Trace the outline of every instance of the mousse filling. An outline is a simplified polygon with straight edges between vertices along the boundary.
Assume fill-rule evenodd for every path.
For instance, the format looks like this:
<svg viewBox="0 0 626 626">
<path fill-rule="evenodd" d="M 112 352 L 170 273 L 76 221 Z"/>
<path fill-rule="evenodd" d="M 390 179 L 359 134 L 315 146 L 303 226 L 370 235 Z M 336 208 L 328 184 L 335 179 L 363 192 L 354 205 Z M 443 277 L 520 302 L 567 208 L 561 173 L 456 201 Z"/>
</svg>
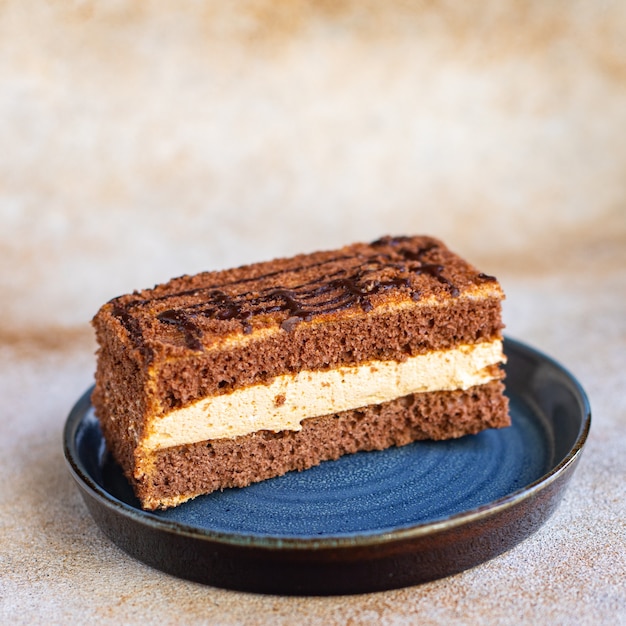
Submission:
<svg viewBox="0 0 626 626">
<path fill-rule="evenodd" d="M 147 452 L 180 445 L 215 439 L 230 438 L 247 435 L 260 430 L 281 431 L 286 430 L 299 431 L 303 420 L 386 402 L 414 393 L 460 390 L 483 384 L 501 376 L 494 367 L 505 361 L 501 340 L 494 340 L 410 357 L 403 361 L 371 361 L 366 364 L 321 371 L 301 371 L 296 374 L 279 376 L 267 384 L 258 384 L 223 395 L 207 397 L 154 419 L 140 446 Z"/>
</svg>

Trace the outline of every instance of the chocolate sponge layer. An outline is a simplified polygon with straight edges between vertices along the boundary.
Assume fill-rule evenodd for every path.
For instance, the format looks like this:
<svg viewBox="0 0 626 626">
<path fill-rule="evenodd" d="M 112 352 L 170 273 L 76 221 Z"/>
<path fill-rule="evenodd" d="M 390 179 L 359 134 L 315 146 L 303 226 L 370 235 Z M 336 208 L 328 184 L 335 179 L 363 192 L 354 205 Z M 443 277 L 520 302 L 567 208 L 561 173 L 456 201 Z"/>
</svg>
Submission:
<svg viewBox="0 0 626 626">
<path fill-rule="evenodd" d="M 153 509 L 173 506 L 198 495 L 229 487 L 241 487 L 294 470 L 302 470 L 356 451 L 378 450 L 426 439 L 438 440 L 455 438 L 487 429 L 509 426 L 508 406 L 501 381 L 497 380 L 465 391 L 433 392 L 414 394 L 386 403 L 317 418 L 305 420 L 300 431 L 258 432 L 233 439 L 222 439 L 163 449 L 155 454 L 154 470 L 135 485 L 137 493 L 146 508 Z"/>
</svg>

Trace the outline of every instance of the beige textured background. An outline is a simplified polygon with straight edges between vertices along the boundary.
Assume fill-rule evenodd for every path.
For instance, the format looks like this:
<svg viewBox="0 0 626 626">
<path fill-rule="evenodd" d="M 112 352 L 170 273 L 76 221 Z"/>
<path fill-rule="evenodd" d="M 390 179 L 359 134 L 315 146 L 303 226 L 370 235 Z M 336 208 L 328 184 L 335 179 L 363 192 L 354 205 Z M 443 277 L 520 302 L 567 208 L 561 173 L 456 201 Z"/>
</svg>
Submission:
<svg viewBox="0 0 626 626">
<path fill-rule="evenodd" d="M 0 1 L 0 497 L 0 622 L 25 623 L 91 618 L 103 623 L 152 621 L 223 624 L 292 623 L 294 612 L 302 624 L 624 623 L 626 611 L 626 403 L 624 396 L 626 356 L 626 6 L 623 2 L 491 0 L 478 5 L 457 0 L 358 2 L 250 0 L 242 3 L 86 2 L 29 3 Z M 582 463 L 559 511 L 542 531 L 506 555 L 460 576 L 412 589 L 340 599 L 286 599 L 232 593 L 178 581 L 133 562 L 108 542 L 92 523 L 63 465 L 60 436 L 66 413 L 91 381 L 94 361 L 89 318 L 110 297 L 178 275 L 396 234 L 420 232 L 436 235 L 500 280 L 508 294 L 505 311 L 508 333 L 557 357 L 579 377 L 591 395 L 595 423 Z"/>
</svg>

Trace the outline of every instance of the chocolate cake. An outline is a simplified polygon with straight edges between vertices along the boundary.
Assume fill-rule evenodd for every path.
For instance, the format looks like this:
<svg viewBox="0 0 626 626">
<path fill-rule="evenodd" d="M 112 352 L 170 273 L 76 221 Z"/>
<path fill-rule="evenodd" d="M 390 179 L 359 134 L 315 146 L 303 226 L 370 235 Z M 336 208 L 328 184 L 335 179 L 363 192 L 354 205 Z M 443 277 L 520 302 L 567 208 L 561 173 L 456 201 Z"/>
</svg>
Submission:
<svg viewBox="0 0 626 626">
<path fill-rule="evenodd" d="M 167 508 L 218 489 L 243 486 L 355 452 L 404 445 L 416 440 L 453 438 L 509 425 L 507 401 L 503 393 L 501 300 L 504 296 L 496 279 L 478 271 L 431 237 L 385 237 L 374 242 L 231 269 L 176 278 L 154 288 L 115 298 L 103 306 L 93 320 L 99 346 L 93 402 L 108 448 L 125 473 L 145 509 Z"/>
</svg>

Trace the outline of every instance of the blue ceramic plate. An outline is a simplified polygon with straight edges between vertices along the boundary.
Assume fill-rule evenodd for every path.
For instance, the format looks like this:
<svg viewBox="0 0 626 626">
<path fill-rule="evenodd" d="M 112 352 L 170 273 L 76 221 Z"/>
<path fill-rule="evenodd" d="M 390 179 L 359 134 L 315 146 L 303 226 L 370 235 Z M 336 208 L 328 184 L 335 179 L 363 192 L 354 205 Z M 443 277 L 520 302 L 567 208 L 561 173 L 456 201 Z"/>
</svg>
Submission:
<svg viewBox="0 0 626 626">
<path fill-rule="evenodd" d="M 65 455 L 95 521 L 114 542 L 141 561 L 178 576 L 228 588 L 275 593 L 324 594 L 365 592 L 419 583 L 455 573 L 484 561 L 508 549 L 536 530 L 553 513 L 582 450 L 590 425 L 590 407 L 581 386 L 557 363 L 523 344 L 507 339 L 507 393 L 510 399 L 512 427 L 445 442 L 417 442 L 404 447 L 347 456 L 300 473 L 295 472 L 242 489 L 232 489 L 203 496 L 166 512 L 143 512 L 119 468 L 108 455 L 87 391 L 74 408 L 65 427 Z"/>
</svg>

